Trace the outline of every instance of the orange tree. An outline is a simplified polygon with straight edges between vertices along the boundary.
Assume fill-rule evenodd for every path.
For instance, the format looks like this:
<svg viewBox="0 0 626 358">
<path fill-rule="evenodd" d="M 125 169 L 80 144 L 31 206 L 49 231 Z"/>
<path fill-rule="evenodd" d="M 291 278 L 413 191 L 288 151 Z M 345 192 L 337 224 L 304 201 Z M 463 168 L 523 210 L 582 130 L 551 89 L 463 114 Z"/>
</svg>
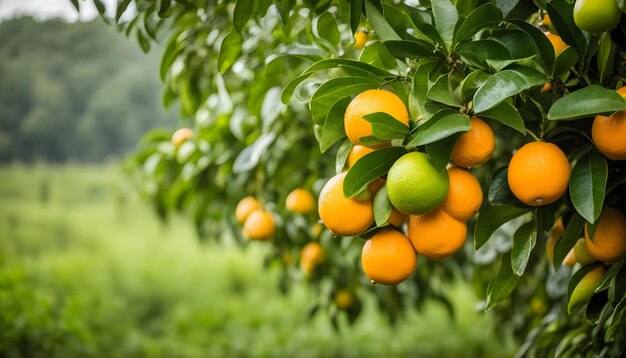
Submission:
<svg viewBox="0 0 626 358">
<path fill-rule="evenodd" d="M 470 280 L 486 309 L 496 311 L 503 330 L 525 338 L 519 354 L 548 355 L 595 354 L 619 357 L 626 346 L 626 264 L 626 203 L 625 194 L 626 124 L 625 78 L 626 62 L 626 3 L 622 0 L 491 1 L 487 0 L 388 1 L 372 0 L 331 1 L 298 1 L 120 0 L 114 21 L 121 30 L 136 38 L 144 50 L 164 38 L 161 72 L 166 106 L 178 99 L 182 116 L 192 119 L 193 135 L 170 142 L 171 132 L 149 132 L 129 163 L 142 188 L 164 217 L 173 208 L 191 212 L 202 235 L 209 237 L 229 232 L 244 244 L 234 210 L 241 197 L 252 195 L 264 211 L 267 244 L 272 247 L 267 264 L 275 263 L 284 273 L 281 287 L 304 277 L 323 292 L 311 311 L 328 310 L 334 323 L 342 310 L 353 320 L 359 315 L 359 294 L 374 292 L 382 310 L 395 319 L 407 304 L 419 305 L 427 298 L 448 302 L 440 282 L 455 277 Z M 319 213 L 328 230 L 314 226 L 319 217 L 306 209 L 295 213 L 284 208 L 289 193 L 299 187 L 320 195 Z M 332 237 L 330 232 L 364 238 Z M 126 11 L 131 2 L 138 11 Z M 103 14 L 105 7 L 94 1 Z"/>
</svg>

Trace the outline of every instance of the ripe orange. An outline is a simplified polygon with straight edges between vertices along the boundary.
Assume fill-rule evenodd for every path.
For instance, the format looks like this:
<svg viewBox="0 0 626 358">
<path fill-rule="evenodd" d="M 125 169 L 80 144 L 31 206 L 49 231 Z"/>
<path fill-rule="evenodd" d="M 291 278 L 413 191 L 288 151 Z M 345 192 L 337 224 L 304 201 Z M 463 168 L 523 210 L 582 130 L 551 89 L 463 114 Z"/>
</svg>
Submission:
<svg viewBox="0 0 626 358">
<path fill-rule="evenodd" d="M 569 47 L 562 39 L 560 36 L 546 32 L 545 34 L 548 38 L 552 44 L 555 51 L 555 56 L 556 56 L 560 55 L 563 51 Z"/>
<path fill-rule="evenodd" d="M 364 47 L 367 42 L 368 38 L 368 34 L 362 31 L 357 31 L 354 35 L 354 37 L 355 41 L 354 46 L 356 49 L 360 49 L 364 48 Z"/>
<path fill-rule="evenodd" d="M 417 261 L 415 252 L 408 238 L 400 232 L 393 230 L 384 230 L 377 233 L 368 240 L 366 242 L 362 250 L 362 265 L 365 273 L 372 282 L 382 284 L 391 285 L 395 285 L 403 281 L 410 276 L 414 269 Z"/>
<path fill-rule="evenodd" d="M 315 206 L 315 199 L 311 193 L 307 190 L 303 189 L 294 189 L 287 197 L 285 207 L 290 211 L 302 214 L 307 214 L 313 211 Z"/>
<path fill-rule="evenodd" d="M 171 140 L 172 144 L 177 148 L 184 142 L 189 139 L 193 136 L 193 132 L 191 129 L 187 128 L 180 128 L 173 133 Z"/>
<path fill-rule="evenodd" d="M 305 273 L 310 273 L 318 266 L 324 261 L 324 252 L 322 247 L 319 243 L 315 242 L 310 242 L 301 249 L 300 256 L 300 265 L 302 269 Z"/>
<path fill-rule="evenodd" d="M 546 93 L 546 92 L 550 92 L 553 88 L 553 84 L 550 82 L 546 82 L 548 83 L 545 83 L 541 90 L 541 92 Z"/>
<path fill-rule="evenodd" d="M 387 221 L 390 224 L 396 227 L 401 227 L 406 221 L 408 217 L 409 216 L 401 212 L 394 207 L 392 207 L 392 210 L 390 215 Z"/>
<path fill-rule="evenodd" d="M 477 117 L 470 118 L 470 130 L 460 136 L 454 145 L 451 159 L 456 165 L 467 168 L 473 167 L 484 163 L 489 160 L 495 148 L 495 139 L 494 134 L 490 126 L 481 119 Z"/>
<path fill-rule="evenodd" d="M 261 209 L 261 205 L 253 196 L 247 196 L 240 200 L 236 208 L 235 213 L 236 218 L 238 222 L 243 224 L 251 212 L 257 209 Z"/>
<path fill-rule="evenodd" d="M 349 169 L 350 168 L 361 158 L 367 154 L 368 154 L 376 150 L 362 145 L 355 145 L 351 150 L 347 159 Z"/>
<path fill-rule="evenodd" d="M 479 182 L 475 176 L 468 170 L 457 167 L 452 167 L 447 170 L 450 181 L 448 193 L 441 206 L 442 210 L 457 220 L 465 222 L 471 218 L 479 209 L 482 203 L 483 197 L 483 193 Z"/>
<path fill-rule="evenodd" d="M 360 138 L 372 135 L 372 131 L 371 124 L 364 119 L 363 116 L 374 113 L 383 112 L 388 114 L 408 126 L 409 120 L 407 108 L 399 97 L 393 93 L 385 90 L 375 89 L 365 91 L 356 96 L 349 104 L 344 115 L 344 124 L 346 133 L 349 139 L 355 144 L 361 144 Z"/>
<path fill-rule="evenodd" d="M 599 219 L 593 239 L 590 239 L 586 224 L 585 227 L 585 240 L 589 253 L 596 259 L 608 263 L 617 261 L 626 251 L 626 218 L 623 213 L 616 209 L 612 208 L 604 208 Z"/>
<path fill-rule="evenodd" d="M 353 198 L 349 199 L 345 197 L 343 190 L 343 182 L 347 173 L 339 173 L 330 179 L 325 185 L 319 195 L 318 210 L 321 219 L 324 224 L 334 235 L 348 236 L 352 236 L 360 234 L 367 230 L 374 222 L 372 202 L 371 198 L 361 201 L 357 200 Z"/>
<path fill-rule="evenodd" d="M 414 248 L 418 254 L 430 259 L 436 260 L 443 259 L 455 253 L 461 249 L 465 241 L 467 230 L 466 224 L 450 216 L 443 209 L 438 209 L 430 213 L 418 216 L 412 214 L 409 218 L 408 229 L 408 235 Z"/>
<path fill-rule="evenodd" d="M 544 14 L 542 21 L 543 25 L 547 26 L 548 27 L 552 26 L 552 23 L 550 18 L 548 14 Z"/>
<path fill-rule="evenodd" d="M 339 309 L 346 310 L 353 306 L 354 302 L 354 297 L 352 293 L 347 289 L 343 288 L 338 291 L 335 296 L 335 303 Z"/>
<path fill-rule="evenodd" d="M 567 158 L 561 149 L 552 143 L 542 142 L 532 142 L 521 147 L 512 157 L 508 170 L 508 183 L 513 194 L 520 200 L 529 206 L 543 206 L 557 201 L 567 190 L 571 169 Z"/>
<path fill-rule="evenodd" d="M 247 237 L 254 240 L 265 240 L 271 238 L 275 232 L 275 222 L 270 212 L 262 209 L 256 209 L 249 214 L 245 221 L 243 229 L 243 234 Z"/>
<path fill-rule="evenodd" d="M 614 161 L 626 160 L 626 110 L 622 110 L 609 116 L 596 116 L 592 126 L 592 134 L 593 142 L 601 153 L 606 157 Z M 617 90 L 620 95 L 626 98 L 626 85 Z"/>
</svg>

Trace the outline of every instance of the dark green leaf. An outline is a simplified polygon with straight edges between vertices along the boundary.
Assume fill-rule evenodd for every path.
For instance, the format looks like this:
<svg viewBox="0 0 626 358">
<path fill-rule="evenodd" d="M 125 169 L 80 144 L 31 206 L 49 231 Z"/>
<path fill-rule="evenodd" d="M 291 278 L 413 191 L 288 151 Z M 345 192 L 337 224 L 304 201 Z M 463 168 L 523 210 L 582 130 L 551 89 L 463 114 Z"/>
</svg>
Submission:
<svg viewBox="0 0 626 358">
<path fill-rule="evenodd" d="M 600 83 L 606 83 L 607 79 L 613 74 L 614 70 L 615 49 L 609 33 L 604 33 L 601 40 L 599 44 L 597 59 L 597 65 L 600 77 Z"/>
<path fill-rule="evenodd" d="M 327 11 L 321 15 L 317 19 L 315 28 L 317 36 L 329 42 L 332 46 L 337 47 L 340 41 L 340 34 L 337 23 L 332 13 Z"/>
<path fill-rule="evenodd" d="M 272 0 L 257 0 L 257 8 L 259 17 L 264 17 L 269 7 L 272 3 Z"/>
<path fill-rule="evenodd" d="M 566 49 L 562 51 L 556 59 L 553 73 L 553 77 L 558 77 L 570 71 L 577 62 L 579 58 L 575 50 L 571 47 L 567 47 Z"/>
<path fill-rule="evenodd" d="M 347 139 L 343 141 L 343 142 L 340 146 L 337 152 L 336 159 L 336 164 L 335 168 L 337 173 L 343 172 L 347 158 L 353 146 L 353 145 L 349 139 Z"/>
<path fill-rule="evenodd" d="M 170 12 L 168 10 L 170 9 L 172 0 L 160 0 L 160 4 L 158 12 L 158 15 L 161 17 L 167 17 Z"/>
<path fill-rule="evenodd" d="M 221 44 L 219 53 L 218 58 L 218 69 L 220 73 L 225 73 L 241 55 L 242 51 L 243 38 L 239 33 L 235 32 L 231 32 L 226 35 Z"/>
<path fill-rule="evenodd" d="M 378 88 L 381 84 L 381 80 L 368 77 L 341 77 L 328 80 L 319 87 L 312 96 L 309 105 L 309 107 L 315 124 L 323 124 L 331 107 L 340 99 L 358 94 L 366 90 Z"/>
<path fill-rule="evenodd" d="M 381 112 L 377 112 L 375 113 L 369 114 L 363 117 L 366 121 L 370 122 L 372 127 L 373 136 L 379 139 L 384 140 L 400 139 L 405 137 L 408 133 L 410 128 L 387 113 Z"/>
<path fill-rule="evenodd" d="M 509 102 L 505 101 L 489 110 L 485 111 L 481 113 L 481 117 L 485 117 L 493 119 L 509 127 L 514 129 L 520 133 L 524 135 L 526 129 L 522 118 L 517 109 Z"/>
<path fill-rule="evenodd" d="M 322 136 L 319 145 L 322 153 L 326 152 L 331 146 L 341 139 L 345 137 L 344 122 L 344 116 L 345 110 L 350 101 L 350 97 L 346 97 L 339 100 L 333 104 L 329 111 L 323 126 Z"/>
<path fill-rule="evenodd" d="M 576 212 L 570 219 L 563 235 L 556 243 L 553 255 L 553 264 L 556 270 L 560 267 L 564 259 L 580 237 L 583 228 L 585 224 L 585 219 Z"/>
<path fill-rule="evenodd" d="M 445 44 L 448 49 L 451 47 L 455 27 L 458 21 L 458 13 L 456 8 L 450 0 L 438 0 L 432 2 L 432 7 L 434 19 L 434 24 Z"/>
<path fill-rule="evenodd" d="M 500 8 L 504 17 L 507 17 L 508 15 L 515 7 L 518 4 L 519 0 L 495 0 L 496 5 Z"/>
<path fill-rule="evenodd" d="M 511 59 L 520 59 L 529 58 L 539 55 L 539 51 L 530 35 L 525 32 L 518 29 L 510 28 L 502 29 L 492 34 L 491 39 L 493 39 L 505 46 L 511 55 Z"/>
<path fill-rule="evenodd" d="M 529 212 L 530 208 L 522 208 L 504 205 L 495 207 L 489 206 L 484 206 L 480 211 L 476 224 L 474 234 L 474 244 L 475 250 L 480 249 L 490 238 L 495 231 L 502 225 L 511 220 Z M 512 269 L 508 263 L 511 260 L 507 260 L 505 265 Z"/>
<path fill-rule="evenodd" d="M 438 170 L 441 171 L 445 169 L 450 160 L 455 143 L 461 134 L 462 133 L 457 133 L 443 139 L 425 145 L 426 152 L 432 165 Z"/>
<path fill-rule="evenodd" d="M 573 16 L 573 6 L 565 0 L 552 0 L 547 5 L 547 11 L 551 21 L 566 44 L 574 47 L 580 58 L 584 58 L 587 50 L 587 42 L 581 30 L 575 24 Z"/>
<path fill-rule="evenodd" d="M 442 103 L 454 107 L 461 108 L 462 106 L 454 97 L 451 92 L 449 83 L 449 79 L 448 75 L 443 75 L 437 79 L 437 80 L 430 88 L 427 95 L 428 98 L 436 102 Z"/>
<path fill-rule="evenodd" d="M 602 210 L 608 174 L 608 166 L 603 156 L 597 153 L 589 153 L 578 161 L 573 169 L 571 174 L 569 187 L 571 200 L 578 213 L 590 223 L 594 223 L 599 216 Z"/>
<path fill-rule="evenodd" d="M 376 194 L 373 201 L 373 210 L 375 222 L 377 227 L 381 227 L 387 224 L 387 220 L 389 219 L 392 209 L 392 205 L 387 195 L 387 190 L 384 184 Z"/>
<path fill-rule="evenodd" d="M 511 59 L 511 55 L 506 47 L 497 41 L 487 39 L 483 40 L 472 41 L 459 46 L 456 52 L 466 61 L 472 65 L 484 69 L 489 70 L 490 66 L 486 60 L 507 60 Z"/>
<path fill-rule="evenodd" d="M 367 154 L 357 161 L 349 170 L 345 178 L 343 187 L 345 197 L 352 198 L 364 190 L 370 182 L 386 174 L 397 159 L 406 153 L 406 149 L 399 147 L 385 147 Z"/>
<path fill-rule="evenodd" d="M 599 115 L 609 115 L 615 112 L 626 109 L 626 101 L 616 91 L 610 90 L 596 85 L 592 85 L 575 91 L 561 98 L 554 103 L 550 109 L 547 116 L 548 120 L 570 120 Z"/>
<path fill-rule="evenodd" d="M 568 284 L 567 302 L 570 302 L 572 293 L 576 287 L 584 277 L 588 273 L 596 268 L 601 264 L 597 263 L 595 264 L 591 264 L 583 267 L 574 273 Z M 570 310 L 568 307 L 568 311 L 572 313 L 572 314 L 578 312 L 586 302 L 580 302 L 579 306 L 575 306 Z"/>
<path fill-rule="evenodd" d="M 541 85 L 547 82 L 547 78 L 539 73 L 527 67 L 521 66 L 517 66 L 513 69 L 505 70 L 496 74 L 491 77 L 479 88 L 474 97 L 474 112 L 480 113 L 488 110 L 498 105 L 508 98 L 517 94 L 525 90 L 535 86 Z"/>
<path fill-rule="evenodd" d="M 256 6 L 255 0 L 237 0 L 235 6 L 233 13 L 233 23 L 234 27 L 237 32 L 241 33 L 245 26 L 249 20 Z"/>
<path fill-rule="evenodd" d="M 149 52 L 150 48 L 150 43 L 149 41 L 139 29 L 136 32 L 137 39 L 139 44 L 143 51 L 145 53 Z"/>
<path fill-rule="evenodd" d="M 491 181 L 489 185 L 488 198 L 489 204 L 493 206 L 506 205 L 511 205 L 519 207 L 526 207 L 526 205 L 519 200 L 511 191 L 508 182 L 508 166 L 504 166 L 495 170 L 491 177 Z"/>
<path fill-rule="evenodd" d="M 411 20 L 418 30 L 418 31 L 422 33 L 426 39 L 429 39 L 444 46 L 445 46 L 444 42 L 439 33 L 432 23 L 432 19 L 429 13 L 411 6 L 404 4 L 404 7 Z"/>
<path fill-rule="evenodd" d="M 518 20 L 512 20 L 511 23 L 512 23 L 531 37 L 534 42 L 537 49 L 540 57 L 545 66 L 546 73 L 551 73 L 555 63 L 555 55 L 554 48 L 552 44 L 546 35 L 538 28 L 524 21 Z"/>
<path fill-rule="evenodd" d="M 378 37 L 381 41 L 396 40 L 401 40 L 401 38 L 389 24 L 379 9 L 369 1 L 365 1 L 365 6 L 368 20 L 373 29 Z"/>
<path fill-rule="evenodd" d="M 411 93 L 409 99 L 409 107 L 411 114 L 412 118 L 419 118 L 420 114 L 426 117 L 430 117 L 430 113 L 425 109 L 426 98 L 428 90 L 428 70 L 425 65 L 421 65 L 416 71 L 413 79 Z"/>
<path fill-rule="evenodd" d="M 350 25 L 352 33 L 354 33 L 358 30 L 358 26 L 360 22 L 361 14 L 363 10 L 364 0 L 351 0 L 349 1 L 350 7 Z"/>
<path fill-rule="evenodd" d="M 470 127 L 470 121 L 467 115 L 456 112 L 445 115 L 439 119 L 434 116 L 418 127 L 416 131 L 412 133 L 409 141 L 406 146 L 407 148 L 428 144 L 450 136 L 456 133 L 469 131 Z"/>
<path fill-rule="evenodd" d="M 116 11 L 115 19 L 118 24 L 121 17 L 128 7 L 132 0 L 118 0 L 117 8 Z M 77 9 L 78 11 L 78 0 L 72 0 L 72 1 Z"/>
<path fill-rule="evenodd" d="M 513 244 L 511 252 L 512 261 L 511 262 L 511 266 L 514 273 L 518 276 L 522 276 L 527 265 L 531 252 L 536 244 L 537 234 L 536 226 L 534 220 L 521 226 L 515 233 L 513 237 Z"/>
<path fill-rule="evenodd" d="M 511 260 L 511 253 L 510 251 L 502 255 L 500 269 L 489 285 L 487 295 L 487 303 L 486 310 L 489 310 L 495 306 L 510 295 L 519 280 L 519 276 L 515 275 L 509 263 Z"/>
<path fill-rule="evenodd" d="M 100 15 L 104 15 L 106 11 L 106 8 L 104 4 L 101 0 L 93 0 L 93 2 L 97 10 Z"/>
<path fill-rule="evenodd" d="M 502 20 L 502 13 L 495 5 L 489 3 L 482 5 L 475 9 L 463 20 L 458 22 L 454 32 L 454 43 L 460 42 L 472 36 L 482 29 L 497 23 Z"/>
<path fill-rule="evenodd" d="M 434 47 L 429 43 L 425 41 L 414 39 L 416 40 L 392 40 L 382 42 L 392 56 L 402 59 L 406 58 L 425 57 L 429 57 L 434 55 Z"/>
<path fill-rule="evenodd" d="M 77 0 L 70 0 L 76 10 L 76 11 L 80 12 L 80 8 L 79 1 Z"/>
</svg>

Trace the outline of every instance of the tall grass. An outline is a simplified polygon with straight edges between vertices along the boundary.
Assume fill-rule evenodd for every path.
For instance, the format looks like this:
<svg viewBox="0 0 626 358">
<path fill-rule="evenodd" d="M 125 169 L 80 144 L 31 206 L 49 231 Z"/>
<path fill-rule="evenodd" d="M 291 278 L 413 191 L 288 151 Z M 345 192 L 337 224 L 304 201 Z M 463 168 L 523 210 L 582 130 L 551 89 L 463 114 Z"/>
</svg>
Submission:
<svg viewBox="0 0 626 358">
<path fill-rule="evenodd" d="M 371 299 L 365 298 L 365 311 L 352 328 L 343 320 L 337 332 L 322 313 L 308 319 L 307 310 L 317 293 L 300 283 L 287 295 L 279 295 L 277 271 L 261 270 L 264 247 L 260 242 L 241 248 L 197 241 L 190 222 L 175 216 L 166 224 L 161 223 L 145 204 L 138 199 L 113 164 L 105 166 L 13 166 L 0 168 L 0 251 L 0 357 L 87 357 L 362 357 L 397 356 L 433 357 L 450 356 L 477 357 L 510 355 L 512 343 L 496 341 L 489 316 L 474 311 L 475 300 L 466 285 L 459 283 L 449 288 L 455 292 L 457 315 L 452 319 L 440 305 L 428 304 L 423 312 L 409 311 L 405 319 L 392 327 L 375 308 Z"/>
</svg>

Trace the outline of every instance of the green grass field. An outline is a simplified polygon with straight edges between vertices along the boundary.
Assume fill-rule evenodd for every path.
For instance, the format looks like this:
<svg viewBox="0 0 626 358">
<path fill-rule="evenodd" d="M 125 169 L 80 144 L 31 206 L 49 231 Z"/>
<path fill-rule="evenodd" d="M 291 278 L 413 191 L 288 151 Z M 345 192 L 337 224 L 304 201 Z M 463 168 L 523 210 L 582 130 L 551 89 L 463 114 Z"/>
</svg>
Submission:
<svg viewBox="0 0 626 358">
<path fill-rule="evenodd" d="M 375 308 L 371 300 L 365 299 L 365 312 L 351 328 L 344 318 L 337 332 L 322 313 L 309 320 L 306 310 L 317 294 L 302 283 L 285 296 L 279 294 L 277 272 L 261 270 L 264 250 L 262 243 L 254 243 L 243 249 L 229 245 L 198 241 L 190 222 L 181 217 L 173 217 L 166 225 L 159 221 L 147 205 L 138 199 L 116 166 L 0 166 L 0 356 L 7 357 L 330 357 L 441 357 L 458 356 L 469 357 L 510 356 L 514 345 L 493 337 L 494 328 L 488 315 L 473 310 L 476 300 L 465 285 L 453 285 L 457 315 L 452 319 L 439 304 L 428 304 L 423 312 L 409 311 L 405 319 L 392 327 Z"/>
</svg>

